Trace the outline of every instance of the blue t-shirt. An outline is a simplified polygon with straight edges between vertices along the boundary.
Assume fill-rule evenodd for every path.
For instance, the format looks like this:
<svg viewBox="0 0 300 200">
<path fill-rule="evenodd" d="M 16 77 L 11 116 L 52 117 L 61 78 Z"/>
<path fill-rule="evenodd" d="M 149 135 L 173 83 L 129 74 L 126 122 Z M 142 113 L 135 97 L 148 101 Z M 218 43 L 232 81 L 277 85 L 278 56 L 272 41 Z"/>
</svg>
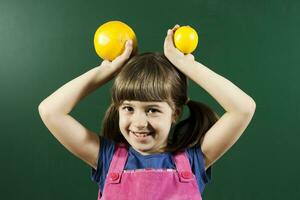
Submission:
<svg viewBox="0 0 300 200">
<path fill-rule="evenodd" d="M 133 148 L 129 146 L 128 153 L 128 159 L 125 166 L 125 170 L 142 169 L 146 168 L 163 169 L 176 169 L 175 164 L 172 159 L 172 155 L 170 152 L 153 154 L 149 155 L 143 155 L 138 152 Z M 101 191 L 103 191 L 105 181 L 113 155 L 115 147 L 115 142 L 106 138 L 102 136 L 99 136 L 100 140 L 100 148 L 98 156 L 97 169 L 91 168 L 91 179 L 97 183 Z M 195 145 L 197 146 L 190 148 L 186 149 L 192 170 L 196 177 L 200 193 L 203 193 L 205 185 L 211 181 L 211 165 L 205 172 L 204 159 L 200 146 Z"/>
</svg>

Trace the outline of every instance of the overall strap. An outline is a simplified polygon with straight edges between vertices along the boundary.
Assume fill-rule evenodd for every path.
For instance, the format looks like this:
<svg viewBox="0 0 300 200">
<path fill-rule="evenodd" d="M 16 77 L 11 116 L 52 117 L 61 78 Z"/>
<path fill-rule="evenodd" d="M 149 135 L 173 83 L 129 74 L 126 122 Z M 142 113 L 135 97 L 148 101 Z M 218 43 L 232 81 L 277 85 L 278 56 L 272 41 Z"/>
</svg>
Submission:
<svg viewBox="0 0 300 200">
<path fill-rule="evenodd" d="M 175 152 L 173 157 L 174 161 L 174 162 L 176 166 L 177 172 L 178 170 L 179 180 L 182 182 L 189 182 L 193 180 L 194 176 L 191 169 L 190 163 L 188 157 L 187 152 L 183 150 L 182 150 Z"/>
<path fill-rule="evenodd" d="M 107 176 L 107 181 L 111 183 L 119 183 L 121 178 L 122 173 L 125 166 L 126 160 L 127 162 L 128 152 L 126 146 L 122 143 L 116 143 L 115 145 L 115 149 L 114 153 L 109 169 Z"/>
</svg>

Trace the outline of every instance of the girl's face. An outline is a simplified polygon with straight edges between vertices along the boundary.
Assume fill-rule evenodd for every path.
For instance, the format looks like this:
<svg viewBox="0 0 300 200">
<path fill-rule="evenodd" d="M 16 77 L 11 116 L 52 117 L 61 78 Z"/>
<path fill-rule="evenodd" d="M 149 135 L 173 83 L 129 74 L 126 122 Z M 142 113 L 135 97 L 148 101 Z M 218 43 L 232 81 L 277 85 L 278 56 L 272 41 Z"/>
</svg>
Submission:
<svg viewBox="0 0 300 200">
<path fill-rule="evenodd" d="M 131 146 L 137 151 L 144 155 L 147 155 L 161 152 L 160 149 L 166 146 L 169 132 L 173 119 L 173 113 L 171 108 L 168 103 L 164 102 L 155 102 L 133 101 L 127 101 L 125 100 L 119 108 L 119 124 L 120 130 L 122 134 Z"/>
</svg>

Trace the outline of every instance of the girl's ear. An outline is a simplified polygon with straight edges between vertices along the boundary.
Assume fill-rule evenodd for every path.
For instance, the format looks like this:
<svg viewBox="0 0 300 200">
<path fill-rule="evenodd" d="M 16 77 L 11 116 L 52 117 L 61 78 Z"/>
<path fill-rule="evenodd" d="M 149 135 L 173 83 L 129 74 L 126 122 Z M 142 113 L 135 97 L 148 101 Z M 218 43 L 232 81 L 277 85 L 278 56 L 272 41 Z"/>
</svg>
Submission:
<svg viewBox="0 0 300 200">
<path fill-rule="evenodd" d="M 174 113 L 173 114 L 172 119 L 172 123 L 176 123 L 176 122 L 178 119 L 182 111 L 182 109 L 176 109 Z"/>
<path fill-rule="evenodd" d="M 172 123 L 176 123 L 177 119 L 174 117 L 173 116 Z"/>
</svg>

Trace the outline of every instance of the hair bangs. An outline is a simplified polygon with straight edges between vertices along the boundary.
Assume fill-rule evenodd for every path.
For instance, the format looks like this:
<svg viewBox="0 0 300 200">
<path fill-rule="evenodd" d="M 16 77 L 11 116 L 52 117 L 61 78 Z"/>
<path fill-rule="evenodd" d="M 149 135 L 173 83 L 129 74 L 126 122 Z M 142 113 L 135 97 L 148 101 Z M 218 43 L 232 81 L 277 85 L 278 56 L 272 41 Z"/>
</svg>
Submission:
<svg viewBox="0 0 300 200">
<path fill-rule="evenodd" d="M 168 103 L 171 98 L 170 93 L 171 86 L 169 81 L 168 73 L 164 67 L 159 65 L 159 63 L 152 59 L 144 59 L 143 62 L 136 63 L 132 62 L 125 66 L 116 79 L 112 88 L 112 99 L 115 105 L 119 105 L 125 100 L 150 101 L 167 101 Z"/>
</svg>

